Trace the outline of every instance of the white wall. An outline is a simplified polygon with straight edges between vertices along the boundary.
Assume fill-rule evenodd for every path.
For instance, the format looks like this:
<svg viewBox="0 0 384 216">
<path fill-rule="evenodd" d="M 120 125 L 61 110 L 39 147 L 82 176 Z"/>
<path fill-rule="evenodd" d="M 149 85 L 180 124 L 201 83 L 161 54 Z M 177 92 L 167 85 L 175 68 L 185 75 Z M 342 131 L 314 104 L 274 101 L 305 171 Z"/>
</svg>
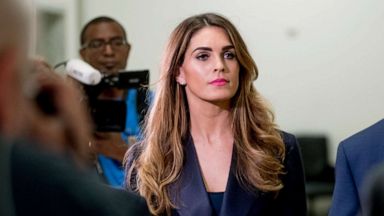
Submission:
<svg viewBox="0 0 384 216">
<path fill-rule="evenodd" d="M 45 56 L 50 64 L 55 64 L 77 55 L 78 46 L 77 43 L 78 28 L 77 23 L 79 19 L 78 16 L 78 4 L 77 0 L 34 0 L 37 11 L 37 15 L 42 15 L 41 18 L 50 20 L 39 20 L 37 28 L 38 29 L 36 41 L 37 45 L 37 54 Z"/>
<path fill-rule="evenodd" d="M 240 1 L 218 0 L 207 1 L 199 0 L 164 0 L 160 1 L 146 0 L 82 0 L 81 24 L 96 16 L 102 14 L 110 15 L 121 21 L 127 30 L 129 39 L 133 46 L 128 69 L 150 69 L 152 82 L 158 78 L 158 66 L 163 47 L 170 32 L 179 22 L 188 16 L 203 12 L 219 12 L 232 20 L 242 34 L 260 70 L 260 78 L 254 83 L 260 92 L 270 101 L 276 113 L 277 121 L 281 128 L 293 133 L 310 132 L 328 134 L 331 142 L 331 160 L 334 161 L 337 145 L 344 138 L 366 127 L 384 117 L 384 46 L 384 1 L 376 0 L 316 0 L 244 0 Z"/>
</svg>

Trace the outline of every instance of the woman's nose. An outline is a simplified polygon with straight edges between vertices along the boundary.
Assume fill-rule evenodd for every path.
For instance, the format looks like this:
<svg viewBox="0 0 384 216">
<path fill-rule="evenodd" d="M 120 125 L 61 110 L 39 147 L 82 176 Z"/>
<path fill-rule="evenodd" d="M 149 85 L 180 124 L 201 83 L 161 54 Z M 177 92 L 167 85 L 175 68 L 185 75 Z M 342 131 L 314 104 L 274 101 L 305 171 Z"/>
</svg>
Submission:
<svg viewBox="0 0 384 216">
<path fill-rule="evenodd" d="M 215 63 L 214 72 L 224 72 L 225 70 L 224 58 L 223 60 L 221 57 L 217 57 L 215 60 Z"/>
</svg>

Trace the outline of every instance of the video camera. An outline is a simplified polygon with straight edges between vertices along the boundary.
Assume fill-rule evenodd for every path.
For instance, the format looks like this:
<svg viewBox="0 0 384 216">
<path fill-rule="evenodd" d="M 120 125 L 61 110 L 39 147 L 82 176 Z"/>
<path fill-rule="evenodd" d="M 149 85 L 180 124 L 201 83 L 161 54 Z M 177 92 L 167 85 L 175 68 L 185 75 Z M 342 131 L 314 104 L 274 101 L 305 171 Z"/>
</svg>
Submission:
<svg viewBox="0 0 384 216">
<path fill-rule="evenodd" d="M 127 104 L 125 100 L 98 99 L 98 97 L 104 90 L 112 88 L 123 89 L 127 91 L 133 89 L 137 91 L 136 100 L 136 107 L 138 115 L 139 125 L 142 121 L 148 109 L 148 100 L 146 99 L 148 94 L 149 74 L 149 70 L 133 71 L 124 71 L 114 75 L 102 76 L 101 73 L 83 61 L 76 59 L 66 62 L 66 73 L 76 80 L 82 83 L 87 98 L 90 111 L 96 131 L 111 132 L 120 132 L 125 131 L 127 111 Z"/>
</svg>

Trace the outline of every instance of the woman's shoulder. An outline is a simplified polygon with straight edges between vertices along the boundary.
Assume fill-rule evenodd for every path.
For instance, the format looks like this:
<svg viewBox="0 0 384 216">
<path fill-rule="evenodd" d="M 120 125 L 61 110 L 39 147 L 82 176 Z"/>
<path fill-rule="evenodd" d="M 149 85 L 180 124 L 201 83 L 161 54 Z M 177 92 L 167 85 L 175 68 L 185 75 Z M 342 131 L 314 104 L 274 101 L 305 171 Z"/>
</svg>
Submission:
<svg viewBox="0 0 384 216">
<path fill-rule="evenodd" d="M 285 146 L 286 152 L 287 155 L 293 151 L 299 151 L 298 143 L 296 138 L 293 134 L 283 131 L 279 131 L 283 140 Z"/>
</svg>

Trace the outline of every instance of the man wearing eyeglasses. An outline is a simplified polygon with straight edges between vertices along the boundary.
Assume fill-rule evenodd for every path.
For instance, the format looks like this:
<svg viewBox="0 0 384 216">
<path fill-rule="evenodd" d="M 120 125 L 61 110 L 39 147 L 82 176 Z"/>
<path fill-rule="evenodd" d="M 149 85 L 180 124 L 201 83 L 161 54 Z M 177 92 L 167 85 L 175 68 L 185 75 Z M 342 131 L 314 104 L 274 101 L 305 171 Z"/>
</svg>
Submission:
<svg viewBox="0 0 384 216">
<path fill-rule="evenodd" d="M 109 17 L 102 16 L 93 19 L 84 26 L 81 32 L 80 41 L 81 45 L 80 54 L 84 61 L 85 61 L 105 75 L 115 74 L 125 70 L 127 65 L 127 61 L 131 47 L 127 40 L 127 36 L 126 32 L 121 24 L 115 20 Z M 122 162 L 124 155 L 128 148 L 128 140 L 134 140 L 134 136 L 138 134 L 138 125 L 137 118 L 132 119 L 127 119 L 134 128 L 128 128 L 129 134 L 113 132 L 94 132 L 94 139 L 90 143 L 91 149 L 97 154 L 96 167 L 99 173 L 109 185 L 120 187 L 122 186 L 124 175 L 122 167 Z M 115 88 L 103 89 L 97 99 L 110 99 L 125 100 L 127 95 L 125 90 Z M 132 105 L 127 108 L 131 109 Z"/>
<path fill-rule="evenodd" d="M 130 45 L 127 41 L 127 36 L 125 31 L 121 24 L 120 24 L 114 19 L 107 17 L 97 17 L 86 24 L 82 30 L 80 39 L 81 45 L 80 55 L 84 60 L 103 73 L 110 74 L 114 74 L 126 68 L 128 56 L 130 51 Z"/>
</svg>

